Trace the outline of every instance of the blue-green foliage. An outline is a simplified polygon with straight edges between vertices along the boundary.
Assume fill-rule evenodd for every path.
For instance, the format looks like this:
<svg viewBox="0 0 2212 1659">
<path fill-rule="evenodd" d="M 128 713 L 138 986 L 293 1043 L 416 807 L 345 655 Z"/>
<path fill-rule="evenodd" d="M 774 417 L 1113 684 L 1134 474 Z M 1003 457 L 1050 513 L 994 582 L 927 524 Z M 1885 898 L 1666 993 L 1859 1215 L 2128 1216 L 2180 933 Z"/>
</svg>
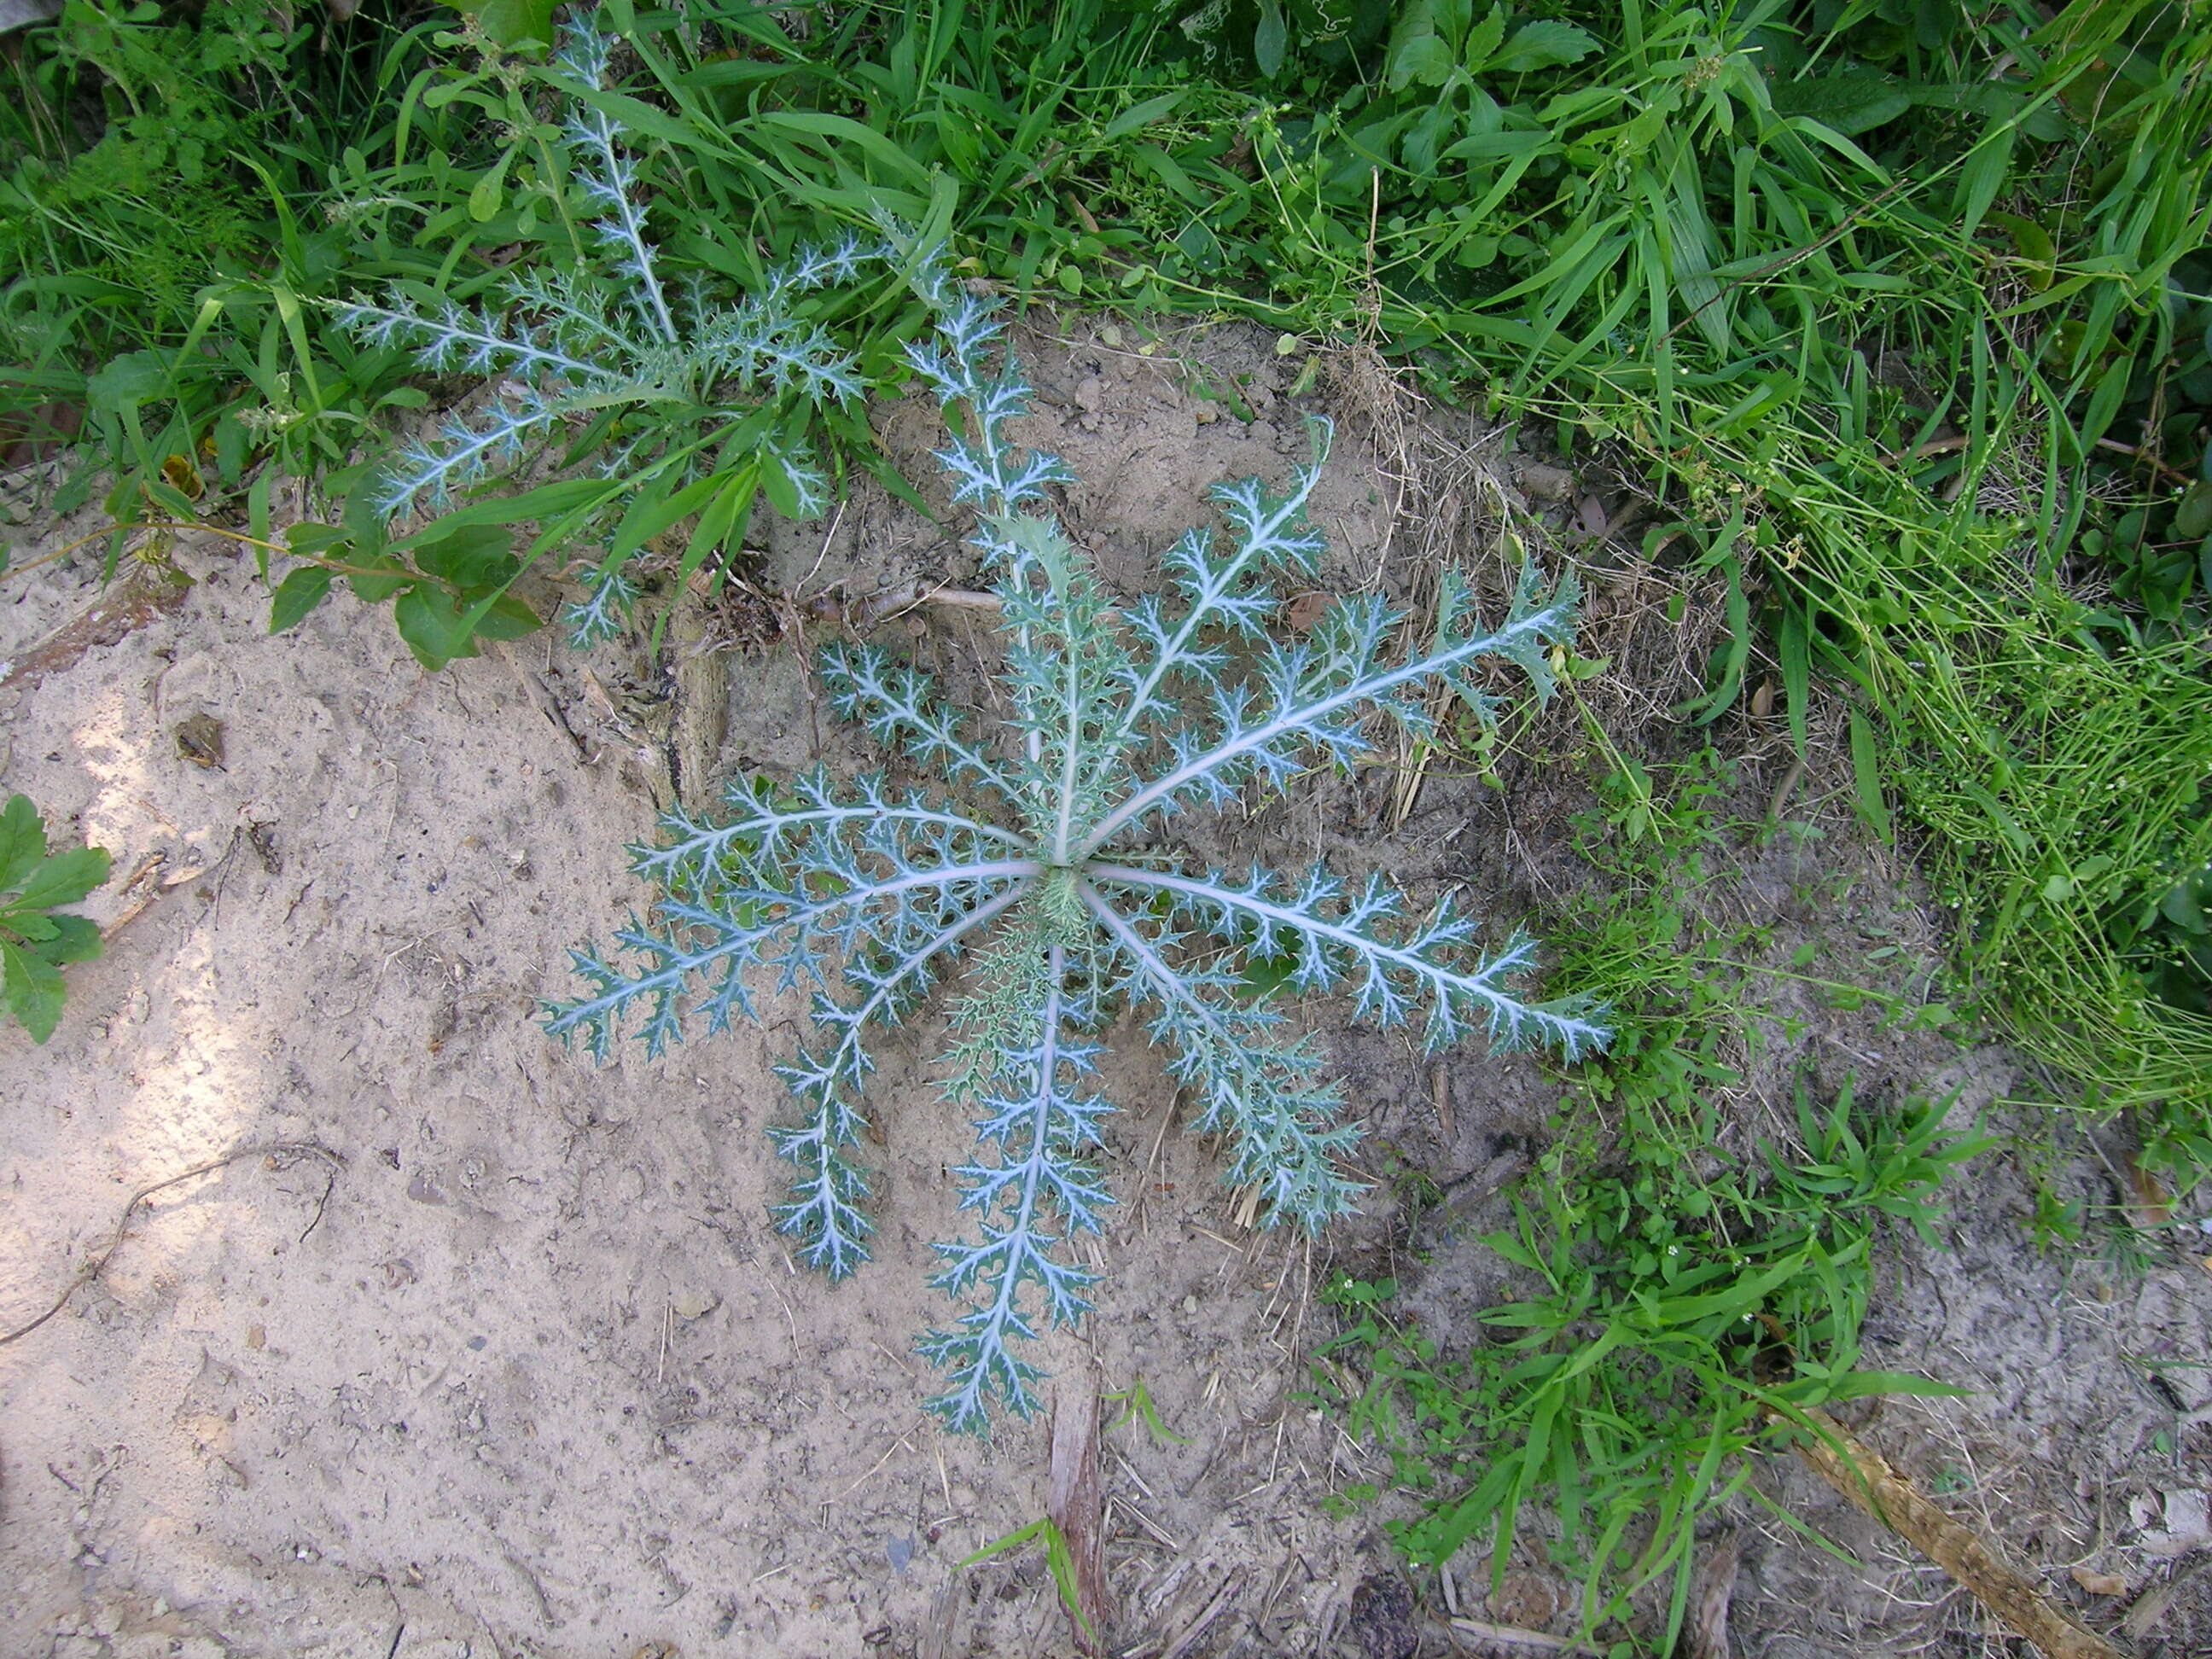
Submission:
<svg viewBox="0 0 2212 1659">
<path fill-rule="evenodd" d="M 949 1380 L 932 1405 L 954 1427 L 981 1431 L 994 1401 L 1028 1414 L 1037 1372 L 1013 1341 L 1081 1318 L 1093 1277 L 1058 1254 L 1070 1233 L 1099 1229 L 1110 1199 L 1094 1162 L 1107 1103 L 1086 1091 L 1101 1028 L 1118 1008 L 1140 1009 L 1205 1132 L 1227 1137 L 1230 1182 L 1258 1186 L 1267 1220 L 1317 1231 L 1358 1194 L 1341 1162 L 1356 1138 L 1315 1043 L 1244 981 L 1244 963 L 1286 961 L 1295 988 L 1350 993 L 1358 1015 L 1386 1026 L 1419 1022 L 1431 1050 L 1481 1030 L 1500 1047 L 1544 1042 L 1571 1059 L 1604 1045 L 1609 1032 L 1583 1000 L 1528 1001 L 1512 985 L 1534 963 L 1526 937 L 1484 951 L 1475 922 L 1446 901 L 1418 914 L 1378 876 L 1351 886 L 1319 865 L 1300 874 L 1189 869 L 1169 842 L 1178 815 L 1367 754 L 1377 724 L 1428 734 L 1424 694 L 1443 681 L 1488 718 L 1481 665 L 1504 657 L 1547 690 L 1547 651 L 1570 636 L 1573 595 L 1525 575 L 1502 623 L 1481 626 L 1456 574 L 1447 574 L 1430 650 L 1403 663 L 1385 650 L 1400 618 L 1379 599 L 1343 599 L 1304 641 L 1270 637 L 1279 576 L 1309 585 L 1323 546 L 1303 514 L 1322 462 L 1299 470 L 1281 497 L 1252 480 L 1215 489 L 1227 533 L 1191 532 L 1165 556 L 1172 592 L 1117 608 L 1048 508 L 1047 488 L 1070 479 L 1058 459 L 1016 448 L 1006 433 L 1029 393 L 1012 362 L 994 359 L 997 320 L 939 274 L 923 276 L 940 337 L 911 361 L 965 425 L 942 452 L 1000 598 L 1012 727 L 1005 743 L 976 737 L 921 674 L 869 646 L 833 646 L 821 665 L 836 709 L 939 781 L 927 790 L 896 791 L 879 775 L 738 782 L 719 823 L 670 813 L 662 845 L 635 849 L 635 869 L 662 890 L 655 919 L 619 933 L 626 963 L 586 950 L 574 957 L 590 994 L 549 1009 L 549 1028 L 605 1058 L 622 1024 L 639 1019 L 648 1054 L 751 1009 L 750 973 L 811 995 L 816 1041 L 779 1070 L 801 1107 L 797 1122 L 771 1133 L 798 1174 L 776 1219 L 811 1264 L 842 1278 L 866 1259 L 868 1179 L 854 1158 L 872 1033 L 902 1022 L 963 955 L 970 989 L 954 1009 L 954 1093 L 978 1108 L 979 1157 L 957 1172 L 979 1236 L 944 1246 L 937 1283 L 965 1310 L 921 1345 Z"/>
<path fill-rule="evenodd" d="M 728 450 L 760 450 L 760 485 L 792 517 L 815 517 L 828 502 L 828 480 L 789 421 L 769 428 L 744 419 L 757 407 L 800 406 L 816 412 L 856 404 L 866 385 L 854 357 L 798 308 L 801 295 L 852 281 L 886 250 L 851 234 L 829 246 L 808 248 L 767 274 L 759 290 L 732 303 L 715 299 L 694 271 L 670 280 L 647 224 L 641 161 L 609 106 L 615 40 L 586 21 L 562 28 L 563 46 L 543 76 L 573 107 L 561 134 L 573 184 L 590 211 L 590 255 L 569 269 L 520 266 L 473 308 L 395 288 L 380 301 L 357 299 L 340 308 L 341 321 L 367 344 L 412 346 L 423 368 L 483 380 L 493 390 L 482 409 L 451 414 L 435 437 L 407 445 L 387 468 L 376 504 L 386 514 L 447 507 L 453 493 L 519 461 L 531 446 L 573 437 L 572 424 L 610 423 L 592 462 L 602 477 L 629 481 L 659 475 L 660 492 L 703 481 L 732 464 Z M 617 543 L 567 617 L 572 643 L 581 649 L 623 630 L 636 591 L 620 567 L 635 545 Z"/>
</svg>

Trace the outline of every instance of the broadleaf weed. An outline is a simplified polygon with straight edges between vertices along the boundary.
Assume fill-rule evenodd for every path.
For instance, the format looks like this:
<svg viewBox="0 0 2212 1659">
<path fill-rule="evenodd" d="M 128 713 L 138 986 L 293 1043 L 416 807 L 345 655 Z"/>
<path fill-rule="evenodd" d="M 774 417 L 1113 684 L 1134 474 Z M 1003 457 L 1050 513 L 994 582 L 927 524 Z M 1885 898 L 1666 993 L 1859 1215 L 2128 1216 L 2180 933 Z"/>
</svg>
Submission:
<svg viewBox="0 0 2212 1659">
<path fill-rule="evenodd" d="M 1431 1050 L 1483 1031 L 1500 1047 L 1544 1043 L 1571 1060 L 1601 1048 L 1611 1032 L 1584 1000 L 1529 1000 L 1513 988 L 1535 964 L 1525 934 L 1485 950 L 1475 921 L 1447 899 L 1420 913 L 1377 874 L 1354 884 L 1319 864 L 1298 874 L 1188 868 L 1166 841 L 1174 818 L 1367 753 L 1376 721 L 1421 738 L 1432 727 L 1424 693 L 1443 684 L 1486 719 L 1498 707 L 1480 670 L 1502 660 L 1548 691 L 1548 652 L 1570 638 L 1574 592 L 1524 571 L 1502 622 L 1482 625 L 1464 580 L 1447 573 L 1428 649 L 1404 662 L 1386 654 L 1400 619 L 1380 598 L 1342 599 L 1300 642 L 1269 637 L 1279 578 L 1310 580 L 1323 544 L 1304 517 L 1326 447 L 1279 496 L 1252 479 L 1214 489 L 1228 534 L 1192 531 L 1164 556 L 1170 592 L 1116 607 L 1048 508 L 1048 490 L 1071 479 L 1057 458 L 1017 448 L 1007 432 L 1029 395 L 989 307 L 932 269 L 921 279 L 939 336 L 910 353 L 915 368 L 965 422 L 940 453 L 1000 599 L 1012 742 L 981 740 L 916 672 L 866 644 L 831 647 L 821 665 L 836 709 L 940 781 L 933 790 L 897 790 L 880 775 L 738 782 L 719 823 L 671 812 L 661 845 L 636 848 L 635 867 L 662 889 L 657 918 L 617 933 L 631 964 L 577 951 L 587 994 L 549 1008 L 549 1029 L 604 1058 L 632 1019 L 649 1053 L 753 1011 L 752 969 L 810 996 L 817 1042 L 779 1069 L 801 1109 L 773 1139 L 799 1174 L 776 1221 L 810 1264 L 841 1279 L 866 1259 L 868 1179 L 854 1158 L 873 1033 L 907 1020 L 962 956 L 969 988 L 953 1007 L 953 1093 L 976 1106 L 980 1157 L 956 1171 L 976 1234 L 944 1245 L 935 1283 L 964 1310 L 921 1343 L 947 1382 L 930 1405 L 954 1428 L 983 1431 L 994 1406 L 1028 1414 L 1038 1372 L 1020 1344 L 1087 1312 L 1093 1273 L 1065 1258 L 1069 1235 L 1101 1230 L 1113 1200 L 1097 1164 L 1109 1105 L 1089 1089 L 1105 1024 L 1123 1008 L 1139 1012 L 1202 1130 L 1229 1141 L 1228 1182 L 1259 1188 L 1266 1220 L 1318 1231 L 1360 1190 L 1342 1164 L 1357 1139 L 1312 1038 L 1294 1033 L 1281 996 L 1254 1000 L 1237 960 L 1283 961 L 1285 990 L 1347 993 L 1356 1018 L 1419 1028 Z"/>
<path fill-rule="evenodd" d="M 696 270 L 674 275 L 648 221 L 646 149 L 614 112 L 649 107 L 621 98 L 613 64 L 618 42 L 588 17 L 562 27 L 559 52 L 537 75 L 570 111 L 557 131 L 586 244 L 570 267 L 519 267 L 474 307 L 401 286 L 377 299 L 357 296 L 340 310 L 344 325 L 367 345 L 410 347 L 424 369 L 477 378 L 492 394 L 482 408 L 450 416 L 436 437 L 409 444 L 384 470 L 374 501 L 386 515 L 447 507 L 456 492 L 567 436 L 610 486 L 595 512 L 568 520 L 571 534 L 605 521 L 611 541 L 568 618 L 572 643 L 584 647 L 621 630 L 638 590 L 623 568 L 653 531 L 696 517 L 691 568 L 741 534 L 757 492 L 792 517 L 815 517 L 828 505 L 830 482 L 805 440 L 807 417 L 855 405 L 866 386 L 856 360 L 801 309 L 806 295 L 852 283 L 864 266 L 884 259 L 884 245 L 852 234 L 770 270 L 758 290 L 736 301 L 719 296 Z"/>
<path fill-rule="evenodd" d="M 107 878 L 111 855 L 103 848 L 88 847 L 49 853 L 46 826 L 27 796 L 11 796 L 0 811 L 0 990 L 9 1011 L 39 1044 L 48 1041 L 58 1020 L 66 994 L 61 968 L 97 957 L 102 950 L 100 930 L 90 920 L 60 908 L 80 901 Z"/>
</svg>

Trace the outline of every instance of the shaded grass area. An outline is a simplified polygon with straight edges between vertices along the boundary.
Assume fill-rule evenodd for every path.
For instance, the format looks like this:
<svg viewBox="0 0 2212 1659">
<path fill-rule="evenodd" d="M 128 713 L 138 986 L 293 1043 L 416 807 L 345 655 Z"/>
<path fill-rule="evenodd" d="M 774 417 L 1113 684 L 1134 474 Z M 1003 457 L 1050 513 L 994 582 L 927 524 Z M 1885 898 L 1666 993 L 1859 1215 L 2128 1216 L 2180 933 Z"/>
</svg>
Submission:
<svg viewBox="0 0 2212 1659">
<path fill-rule="evenodd" d="M 1579 1625 L 1630 1651 L 1673 1651 L 1690 1603 L 1700 1528 L 1759 1508 L 1799 1529 L 1765 1489 L 1756 1454 L 1788 1447 L 1813 1408 L 1875 1394 L 1952 1392 L 1939 1383 L 1863 1364 L 1859 1334 L 1874 1290 L 1880 1229 L 1908 1226 L 1933 1245 L 1946 1218 L 1946 1182 L 1990 1144 L 1940 1099 L 1894 1097 L 1895 1075 L 1871 1079 L 1863 1097 L 1826 1060 L 1878 1043 L 1908 1078 L 1945 1051 L 1953 1011 L 1929 997 L 1928 959 L 1907 943 L 1875 944 L 1905 921 L 1856 860 L 1818 847 L 1828 834 L 1850 837 L 1848 808 L 1831 802 L 1812 821 L 1759 814 L 1738 766 L 1710 745 L 1666 762 L 1593 743 L 1598 799 L 1574 823 L 1578 859 L 1593 879 L 1546 920 L 1560 969 L 1627 1012 L 1615 1049 L 1567 1081 L 1545 1146 L 1507 1198 L 1457 1206 L 1436 1191 L 1415 1194 L 1414 1246 L 1447 1274 L 1473 1271 L 1486 1300 L 1473 1331 L 1422 1314 L 1393 1284 L 1342 1276 L 1329 1287 L 1344 1328 L 1313 1362 L 1316 1394 L 1386 1455 L 1392 1486 L 1415 1505 L 1390 1528 L 1413 1560 L 1504 1583 L 1510 1570 L 1541 1558 L 1575 1580 Z M 1492 1260 L 1486 1270 L 1462 1267 L 1474 1240 Z"/>
<path fill-rule="evenodd" d="M 1895 795 L 1917 858 L 1956 916 L 1955 947 L 1966 989 L 2019 1045 L 2054 1066 L 2054 1093 L 2079 1079 L 2087 1105 L 2136 1112 L 2153 1159 L 2187 1179 L 2205 1165 L 2207 1113 L 2212 1107 L 2212 1020 L 2206 1019 L 2200 899 L 2212 832 L 2200 795 L 2212 767 L 2212 696 L 2201 631 L 2161 632 L 2122 618 L 2036 564 L 2034 541 L 1960 514 L 1931 526 L 1884 510 L 1880 478 L 1861 478 L 1863 495 L 1832 489 L 1806 502 L 1808 521 L 1826 520 L 1785 592 L 1861 642 L 1849 672 L 1884 738 L 1874 763 Z"/>
</svg>

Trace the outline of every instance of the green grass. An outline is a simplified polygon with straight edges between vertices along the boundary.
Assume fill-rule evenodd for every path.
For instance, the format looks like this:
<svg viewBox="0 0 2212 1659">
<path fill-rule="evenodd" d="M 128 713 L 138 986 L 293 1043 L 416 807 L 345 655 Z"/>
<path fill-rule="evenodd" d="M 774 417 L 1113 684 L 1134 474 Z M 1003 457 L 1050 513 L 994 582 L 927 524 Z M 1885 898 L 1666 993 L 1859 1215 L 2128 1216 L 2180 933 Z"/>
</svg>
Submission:
<svg viewBox="0 0 2212 1659">
<path fill-rule="evenodd" d="M 1898 486 L 1864 465 L 1853 489 L 1829 488 L 1799 498 L 1806 555 L 1783 592 L 1819 627 L 1856 643 L 1844 664 L 1869 721 L 1881 732 L 1878 763 L 1919 862 L 1954 913 L 1960 973 L 1977 1003 L 2020 1046 L 2052 1065 L 2054 1092 L 2140 1115 L 2156 1162 L 2184 1174 L 2206 1166 L 2212 1108 L 2212 1033 L 2202 961 L 2177 960 L 2203 929 L 2201 900 L 2189 881 L 2212 857 L 2212 827 L 2199 799 L 2212 767 L 2212 684 L 2202 673 L 2203 634 L 2156 631 L 2034 569 L 2033 540 L 1959 513 L 1935 522 L 1897 511 Z"/>
<path fill-rule="evenodd" d="M 1778 669 L 1801 743 L 1810 697 L 1847 699 L 1869 822 L 1904 836 L 1958 909 L 1956 969 L 1978 1011 L 2049 1066 L 2054 1099 L 2137 1113 L 2155 1159 L 2179 1173 L 2203 1166 L 2212 1120 L 2211 824 L 2197 800 L 2212 766 L 2201 653 L 2212 566 L 2212 465 L 2206 461 L 2209 53 L 2202 20 L 2155 5 L 1964 12 L 1757 5 L 1576 13 L 1577 59 L 1473 84 L 1419 30 L 1465 54 L 1486 14 L 1439 5 L 1389 38 L 1366 74 L 1315 63 L 1299 86 L 1334 98 L 1307 122 L 1261 123 L 1272 217 L 1223 196 L 1214 235 L 1249 234 L 1247 274 L 1292 270 L 1270 320 L 1350 332 L 1365 319 L 1443 384 L 1471 378 L 1493 408 L 1570 452 L 1602 446 L 1673 504 L 1701 562 L 1729 575 L 1735 625 L 1702 717 L 1732 708 L 1753 651 Z M 1466 173 L 1443 179 L 1412 163 L 1443 110 L 1457 123 Z"/>
<path fill-rule="evenodd" d="M 1599 883 L 1547 922 L 1563 977 L 1607 996 L 1622 1016 L 1620 1044 L 1568 1083 L 1548 1146 L 1513 1192 L 1511 1225 L 1471 1239 L 1425 1229 L 1437 1255 L 1485 1251 L 1514 1285 L 1516 1299 L 1482 1312 L 1478 1330 L 1422 1328 L 1396 1305 L 1393 1287 L 1340 1280 L 1330 1289 L 1346 1327 L 1315 1362 L 1319 1395 L 1389 1457 L 1393 1483 L 1416 1504 L 1391 1530 L 1413 1561 L 1437 1566 L 1470 1546 L 1502 1576 L 1516 1541 L 1579 1580 L 1582 1632 L 1622 1651 L 1668 1652 L 1683 1618 L 1699 1522 L 1729 1503 L 1771 1504 L 1752 1481 L 1758 1454 L 1787 1445 L 1808 1407 L 1875 1393 L 1945 1393 L 1942 1381 L 1862 1370 L 1859 1338 L 1884 1225 L 1938 1243 L 1947 1182 L 1990 1142 L 1946 1129 L 1950 1102 L 1915 1099 L 1881 1107 L 1814 1093 L 1803 1067 L 1807 1008 L 1852 1010 L 1863 1026 L 1901 1032 L 1948 1027 L 1952 1012 L 1926 999 L 1925 965 L 1867 945 L 1854 956 L 1839 922 L 1796 943 L 1771 925 L 1725 922 L 1713 886 L 1766 838 L 1813 835 L 1811 825 L 1729 820 L 1741 787 L 1729 763 L 1709 747 L 1674 763 L 1641 763 L 1596 744 L 1600 804 L 1577 823 L 1579 848 Z M 1795 1091 L 1795 1134 L 1754 1140 L 1723 1102 L 1776 1084 Z M 1849 896 L 1827 878 L 1808 908 L 1848 915 Z"/>
<path fill-rule="evenodd" d="M 1846 1092 L 1822 1108 L 1799 1094 L 1802 1158 L 1699 1174 L 1719 1125 L 1697 1098 L 1712 1063 L 1692 1054 L 1614 1071 L 1618 1139 L 1597 1133 L 1598 1113 L 1576 1112 L 1516 1204 L 1514 1225 L 1480 1242 L 1518 1272 L 1522 1298 L 1484 1311 L 1481 1333 L 1423 1333 L 1391 1313 L 1392 1287 L 1340 1279 L 1325 1297 L 1346 1310 L 1347 1326 L 1316 1362 L 1322 1397 L 1389 1455 L 1395 1480 L 1425 1500 L 1417 1518 L 1393 1523 L 1394 1536 L 1413 1561 L 1434 1567 L 1473 1543 L 1502 1579 L 1518 1535 L 1531 1530 L 1550 1559 L 1582 1579 L 1581 1625 L 1585 1634 L 1626 1621 L 1650 1591 L 1664 1611 L 1651 1650 L 1667 1652 L 1682 1625 L 1698 1521 L 1735 1498 L 1771 1505 L 1751 1480 L 1754 1453 L 1803 1430 L 1805 1408 L 1878 1393 L 1950 1393 L 1936 1382 L 1857 1368 L 1876 1218 L 1887 1214 L 1929 1232 L 1940 1212 L 1934 1194 L 1978 1144 L 1943 1136 L 1942 1105 L 1922 1103 L 1893 1118 L 1860 1113 Z M 1553 1524 L 1529 1526 L 1539 1506 Z"/>
<path fill-rule="evenodd" d="M 1315 1362 L 1322 1395 L 1389 1455 L 1395 1483 L 1420 1499 L 1416 1517 L 1391 1523 L 1396 1540 L 1416 1564 L 1437 1566 L 1470 1544 L 1483 1549 L 1501 1579 L 1520 1535 L 1581 1582 L 1580 1622 L 1585 1635 L 1648 1625 L 1650 1651 L 1668 1652 L 1682 1624 L 1699 1520 L 1735 1499 L 1772 1506 L 1752 1480 L 1755 1457 L 1804 1430 L 1806 1408 L 1876 1393 L 1949 1393 L 1936 1381 L 1859 1369 L 1859 1328 L 1867 1308 L 1877 1223 L 1886 1216 L 1934 1239 L 1942 1183 L 1985 1143 L 1944 1134 L 1944 1103 L 1918 1102 L 1892 1115 L 1863 1111 L 1846 1091 L 1826 1103 L 1796 1094 L 1802 1152 L 1738 1162 L 1716 1152 L 1723 1127 L 1705 1091 L 1734 1080 L 1709 1042 L 1667 1042 L 1617 1059 L 1562 1110 L 1559 1138 L 1516 1192 L 1513 1225 L 1480 1242 L 1515 1272 L 1521 1298 L 1484 1311 L 1480 1333 L 1420 1330 L 1391 1309 L 1392 1287 L 1340 1279 L 1326 1297 L 1344 1310 L 1347 1327 Z"/>
<path fill-rule="evenodd" d="M 0 155 L 12 158 L 0 192 L 0 425 L 32 440 L 52 439 L 52 406 L 72 411 L 84 426 L 79 466 L 56 503 L 67 509 L 106 480 L 117 517 L 139 516 L 141 493 L 173 455 L 189 495 L 238 486 L 257 468 L 308 472 L 336 464 L 365 432 L 383 383 L 349 353 L 317 355 L 313 299 L 339 280 L 353 250 L 310 210 L 344 148 L 392 118 L 378 74 L 379 58 L 412 50 L 387 4 L 368 4 L 342 33 L 307 18 L 283 33 L 262 8 L 217 3 L 195 16 L 70 0 L 54 26 L 28 31 L 7 60 L 10 96 L 0 101 Z M 256 426 L 257 410 L 291 416 Z"/>
</svg>

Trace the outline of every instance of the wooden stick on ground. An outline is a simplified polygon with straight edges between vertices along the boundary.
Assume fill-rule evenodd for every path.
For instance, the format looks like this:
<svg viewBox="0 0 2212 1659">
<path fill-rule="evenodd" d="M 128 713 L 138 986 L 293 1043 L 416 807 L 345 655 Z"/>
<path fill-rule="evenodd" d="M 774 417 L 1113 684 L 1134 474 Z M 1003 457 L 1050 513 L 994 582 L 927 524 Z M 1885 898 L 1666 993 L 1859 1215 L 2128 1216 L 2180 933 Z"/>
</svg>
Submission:
<svg viewBox="0 0 2212 1659">
<path fill-rule="evenodd" d="M 0 686 L 34 686 L 46 677 L 67 671 L 91 650 L 118 643 L 135 629 L 179 608 L 191 585 L 173 572 L 134 563 L 122 577 L 106 587 L 92 603 L 17 659 L 0 662 Z M 15 567 L 19 571 L 31 568 L 27 564 Z"/>
<path fill-rule="evenodd" d="M 1075 1620 L 1077 1644 L 1085 1654 L 1103 1651 L 1102 1632 L 1111 1624 L 1112 1608 L 1103 1565 L 1104 1521 L 1103 1479 L 1099 1463 L 1100 1405 L 1097 1376 L 1088 1363 L 1068 1368 L 1055 1387 L 1050 1434 L 1051 1447 L 1047 1512 L 1065 1541 L 1073 1565 L 1073 1577 L 1081 1620 Z"/>
<path fill-rule="evenodd" d="M 2032 1644 L 2049 1659 L 2124 1659 L 2119 1650 L 2050 1602 L 2027 1580 L 1998 1559 L 1981 1538 L 1931 1501 L 1875 1451 L 1859 1442 L 1826 1413 L 1808 1407 L 1802 1414 L 1820 1432 L 1795 1447 L 1802 1461 L 1845 1499 L 1914 1545 L 1968 1590 L 2007 1627 Z"/>
</svg>

